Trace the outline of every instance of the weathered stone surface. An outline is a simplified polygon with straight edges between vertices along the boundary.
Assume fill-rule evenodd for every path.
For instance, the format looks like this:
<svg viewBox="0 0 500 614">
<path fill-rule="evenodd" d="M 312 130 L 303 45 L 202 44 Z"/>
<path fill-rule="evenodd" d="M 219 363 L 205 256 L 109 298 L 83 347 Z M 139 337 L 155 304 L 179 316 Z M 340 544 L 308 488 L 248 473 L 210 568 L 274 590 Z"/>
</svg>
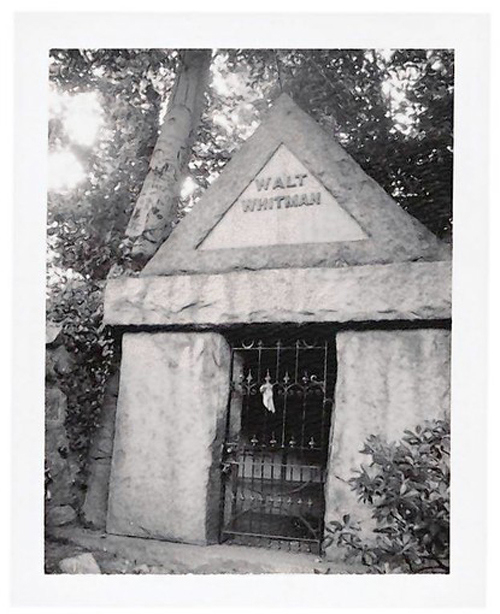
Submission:
<svg viewBox="0 0 500 614">
<path fill-rule="evenodd" d="M 65 419 L 67 407 L 67 399 L 65 394 L 56 386 L 47 385 L 45 391 L 45 413 L 46 423 L 48 428 L 55 428 L 63 425 Z"/>
<path fill-rule="evenodd" d="M 268 161 L 200 245 L 198 249 L 205 250 L 277 245 L 329 243 L 334 242 L 367 240 L 368 236 L 354 219 L 345 211 L 328 191 L 286 146 L 281 144 Z"/>
<path fill-rule="evenodd" d="M 371 526 L 369 507 L 358 502 L 346 481 L 353 476 L 352 471 L 369 462 L 369 457 L 360 453 L 366 438 L 372 434 L 380 434 L 391 440 L 399 439 L 406 429 L 410 429 L 427 419 L 442 418 L 448 415 L 450 407 L 450 331 L 442 329 L 421 329 L 417 330 L 375 331 L 352 331 L 340 332 L 337 336 L 338 377 L 336 386 L 335 413 L 333 435 L 331 442 L 326 493 L 326 522 L 336 519 L 347 513 L 362 520 L 366 526 Z M 331 548 L 329 556 L 335 558 L 338 554 Z"/>
<path fill-rule="evenodd" d="M 71 372 L 74 365 L 74 360 L 69 351 L 63 346 L 59 346 L 51 352 L 49 353 L 54 363 L 55 372 L 61 375 L 65 375 Z"/>
<path fill-rule="evenodd" d="M 76 513 L 74 509 L 69 505 L 61 505 L 57 506 L 50 506 L 47 511 L 47 515 L 46 518 L 48 526 L 61 526 L 73 522 L 76 518 Z"/>
<path fill-rule="evenodd" d="M 195 543 L 207 543 L 216 539 L 218 529 L 220 489 L 220 465 L 229 390 L 230 349 L 223 337 L 213 333 L 126 333 L 123 338 L 123 349 L 107 522 L 107 532 Z"/>
<path fill-rule="evenodd" d="M 56 323 L 51 321 L 46 321 L 46 332 L 45 341 L 46 345 L 50 345 L 54 343 L 58 338 L 62 330 L 62 325 Z"/>
<path fill-rule="evenodd" d="M 100 417 L 100 424 L 91 444 L 88 463 L 89 469 L 85 499 L 81 510 L 83 520 L 93 527 L 105 529 L 106 522 L 110 475 L 118 391 L 119 373 L 115 373 L 107 382 Z"/>
<path fill-rule="evenodd" d="M 77 556 L 64 559 L 59 562 L 59 567 L 62 572 L 68 574 L 100 574 L 101 571 L 95 559 L 91 553 L 85 553 Z"/>
<path fill-rule="evenodd" d="M 424 260 L 440 260 L 450 257 L 449 247 L 441 242 L 419 222 L 402 209 L 376 182 L 369 177 L 341 146 L 287 96 L 283 95 L 276 101 L 261 125 L 235 154 L 218 179 L 210 187 L 188 215 L 176 228 L 143 270 L 142 275 L 160 275 L 180 273 L 206 273 L 267 268 L 338 267 L 357 265 Z M 211 231 L 217 227 L 228 211 L 282 144 L 315 176 L 335 201 L 355 222 L 367 236 L 366 240 L 352 240 L 352 235 L 345 235 L 342 241 L 333 231 L 331 242 L 249 246 L 245 244 L 245 236 L 236 225 L 234 229 L 236 238 L 229 249 L 199 249 Z M 239 246 L 236 239 L 239 232 L 242 240 Z"/>
<path fill-rule="evenodd" d="M 46 350 L 45 373 L 46 378 L 45 397 L 45 466 L 47 471 L 46 476 L 46 500 L 53 506 L 68 504 L 74 504 L 78 493 L 73 491 L 77 473 L 79 468 L 77 459 L 70 454 L 69 442 L 65 426 L 65 422 L 67 410 L 67 397 L 59 387 L 61 380 L 60 376 L 64 376 L 70 373 L 74 367 L 74 361 L 71 355 L 62 343 L 62 326 L 47 321 L 46 332 Z"/>
<path fill-rule="evenodd" d="M 70 373 L 74 366 L 74 361 L 71 355 L 63 345 L 46 346 L 46 378 L 51 382 L 55 382 L 58 380 L 58 376 Z"/>
<path fill-rule="evenodd" d="M 112 280 L 107 285 L 105 299 L 105 322 L 116 325 L 214 325 L 244 323 L 302 322 L 330 322 L 439 319 L 451 317 L 451 264 L 447 262 L 409 263 L 361 267 L 273 270 L 228 273 L 221 275 L 200 275 L 161 277 L 127 278 Z"/>
<path fill-rule="evenodd" d="M 52 505 L 57 505 L 70 504 L 74 502 L 74 494 L 72 491 L 73 483 L 77 473 L 78 469 L 74 460 L 69 457 L 69 443 L 65 428 L 62 426 L 54 428 L 46 428 L 45 435 L 45 459 L 46 467 L 49 472 L 50 480 L 48 485 L 46 494 Z"/>
<path fill-rule="evenodd" d="M 46 384 L 45 396 L 45 463 L 50 479 L 47 488 L 46 496 L 52 505 L 73 504 L 75 496 L 72 488 L 77 474 L 78 468 L 76 461 L 70 455 L 68 438 L 64 424 L 67 410 L 67 397 L 57 386 Z"/>
</svg>

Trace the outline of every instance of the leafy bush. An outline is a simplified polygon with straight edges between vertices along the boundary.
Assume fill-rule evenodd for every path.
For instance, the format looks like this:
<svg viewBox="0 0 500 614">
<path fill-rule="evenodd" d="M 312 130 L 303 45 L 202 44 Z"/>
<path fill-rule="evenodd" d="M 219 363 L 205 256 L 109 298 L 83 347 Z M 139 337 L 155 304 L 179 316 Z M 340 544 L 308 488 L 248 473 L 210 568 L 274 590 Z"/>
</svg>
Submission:
<svg viewBox="0 0 500 614">
<path fill-rule="evenodd" d="M 368 438 L 361 452 L 371 456 L 371 463 L 367 468 L 363 465 L 349 481 L 351 487 L 361 502 L 371 507 L 376 526 L 370 539 L 361 537 L 361 524 L 348 514 L 344 515 L 341 521 L 332 521 L 327 528 L 326 547 L 333 544 L 346 550 L 348 559 L 360 561 L 376 572 L 420 573 L 425 572 L 449 573 L 449 536 L 450 428 L 449 421 L 433 420 L 416 427 L 415 432 L 407 430 L 401 441 L 389 443 L 379 436 L 373 435 Z"/>
</svg>

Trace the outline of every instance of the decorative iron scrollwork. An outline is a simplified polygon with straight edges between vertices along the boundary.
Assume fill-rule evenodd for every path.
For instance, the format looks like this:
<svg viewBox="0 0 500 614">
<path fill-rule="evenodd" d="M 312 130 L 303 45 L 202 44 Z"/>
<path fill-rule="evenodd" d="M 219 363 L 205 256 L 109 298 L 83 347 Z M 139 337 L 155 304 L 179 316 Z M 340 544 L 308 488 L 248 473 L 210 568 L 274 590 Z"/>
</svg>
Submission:
<svg viewBox="0 0 500 614">
<path fill-rule="evenodd" d="M 227 427 L 233 433 L 242 426 L 239 441 L 226 442 L 222 466 L 223 480 L 227 494 L 224 500 L 229 507 L 224 513 L 223 536 L 253 536 L 261 539 L 292 540 L 288 543 L 320 543 L 322 535 L 324 504 L 323 491 L 334 383 L 335 365 L 329 360 L 329 342 L 311 337 L 271 341 L 265 337 L 246 340 L 232 347 L 233 357 L 238 355 L 238 363 L 233 363 L 232 399 L 229 405 L 231 414 Z"/>
</svg>

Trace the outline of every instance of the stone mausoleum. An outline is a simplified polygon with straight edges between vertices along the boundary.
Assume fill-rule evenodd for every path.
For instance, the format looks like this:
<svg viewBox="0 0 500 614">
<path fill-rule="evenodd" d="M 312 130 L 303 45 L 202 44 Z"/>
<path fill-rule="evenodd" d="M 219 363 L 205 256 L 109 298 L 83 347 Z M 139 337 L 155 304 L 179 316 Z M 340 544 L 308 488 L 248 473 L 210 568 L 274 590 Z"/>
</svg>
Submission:
<svg viewBox="0 0 500 614">
<path fill-rule="evenodd" d="M 326 523 L 346 513 L 365 518 L 367 514 L 346 483 L 365 457 L 359 453 L 366 438 L 375 432 L 394 440 L 423 420 L 446 416 L 449 411 L 450 393 L 451 261 L 450 248 L 403 210 L 349 155 L 286 95 L 279 97 L 260 126 L 137 277 L 109 281 L 105 299 L 105 322 L 122 330 L 122 356 L 105 529 L 110 533 L 197 544 L 295 542 L 317 552 L 321 545 Z"/>
</svg>

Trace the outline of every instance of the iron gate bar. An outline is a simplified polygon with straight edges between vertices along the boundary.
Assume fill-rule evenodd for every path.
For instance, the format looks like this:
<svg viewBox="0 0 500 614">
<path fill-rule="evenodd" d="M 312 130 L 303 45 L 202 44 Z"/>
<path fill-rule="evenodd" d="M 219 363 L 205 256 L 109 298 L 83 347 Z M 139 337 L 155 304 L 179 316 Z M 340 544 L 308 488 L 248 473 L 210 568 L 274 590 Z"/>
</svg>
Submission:
<svg viewBox="0 0 500 614">
<path fill-rule="evenodd" d="M 324 520 L 324 471 L 327 455 L 335 373 L 335 363 L 329 360 L 329 341 L 322 338 L 320 342 L 297 338 L 292 342 L 279 340 L 264 342 L 260 339 L 244 340 L 232 345 L 231 380 L 231 398 L 239 399 L 237 408 L 230 400 L 229 411 L 239 413 L 236 424 L 241 425 L 239 434 L 232 433 L 236 441 L 227 441 L 223 465 L 224 487 L 221 535 L 222 539 L 237 535 L 282 541 L 314 543 L 320 546 Z M 264 390 L 269 393 L 269 384 L 271 388 L 271 399 L 264 405 Z M 235 359 L 238 355 L 240 362 L 235 370 Z M 231 422 L 231 414 L 228 418 L 228 436 Z"/>
</svg>

